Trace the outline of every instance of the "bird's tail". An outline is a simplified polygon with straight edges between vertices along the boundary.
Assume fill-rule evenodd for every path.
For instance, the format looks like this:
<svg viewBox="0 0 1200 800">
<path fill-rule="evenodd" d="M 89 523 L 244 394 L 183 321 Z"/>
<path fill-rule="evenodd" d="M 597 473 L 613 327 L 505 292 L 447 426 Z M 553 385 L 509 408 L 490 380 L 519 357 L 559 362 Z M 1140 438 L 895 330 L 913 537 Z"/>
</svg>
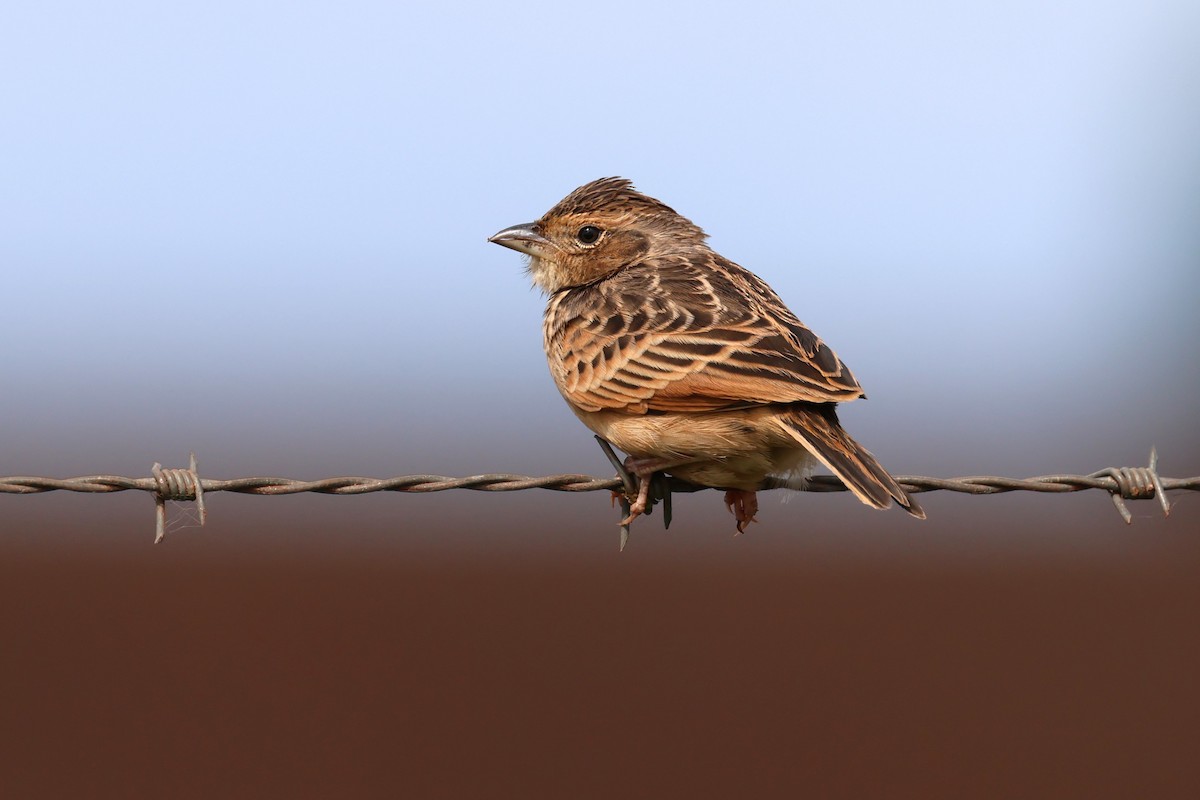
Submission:
<svg viewBox="0 0 1200 800">
<path fill-rule="evenodd" d="M 789 434 L 808 450 L 845 483 L 848 488 L 865 504 L 881 509 L 889 507 L 893 499 L 910 514 L 919 519 L 925 519 L 926 515 L 919 505 L 878 462 L 872 454 L 852 439 L 840 426 L 832 403 L 823 405 L 797 406 L 777 418 Z"/>
</svg>

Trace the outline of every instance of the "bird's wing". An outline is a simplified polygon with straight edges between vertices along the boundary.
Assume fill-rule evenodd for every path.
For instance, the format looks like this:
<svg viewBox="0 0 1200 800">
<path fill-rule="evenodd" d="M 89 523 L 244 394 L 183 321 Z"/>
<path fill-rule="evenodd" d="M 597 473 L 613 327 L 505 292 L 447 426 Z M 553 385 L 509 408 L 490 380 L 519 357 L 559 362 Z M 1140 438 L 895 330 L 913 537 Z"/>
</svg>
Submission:
<svg viewBox="0 0 1200 800">
<path fill-rule="evenodd" d="M 625 409 L 633 411 L 705 411 L 746 404 L 844 401 L 863 396 L 860 386 L 835 353 L 798 320 L 768 286 L 751 273 L 712 253 L 702 261 L 682 257 L 633 266 L 602 282 L 572 290 L 551 300 L 546 319 L 546 348 L 554 377 L 566 399 L 582 410 Z"/>
</svg>

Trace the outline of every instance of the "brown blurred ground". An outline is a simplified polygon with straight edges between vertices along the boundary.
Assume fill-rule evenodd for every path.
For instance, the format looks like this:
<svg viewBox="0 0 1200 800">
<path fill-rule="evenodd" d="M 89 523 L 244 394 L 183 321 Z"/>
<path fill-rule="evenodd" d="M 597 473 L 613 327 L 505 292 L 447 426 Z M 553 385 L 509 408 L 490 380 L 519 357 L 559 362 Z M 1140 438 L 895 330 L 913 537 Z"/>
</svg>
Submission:
<svg viewBox="0 0 1200 800">
<path fill-rule="evenodd" d="M 940 546 L 984 534 L 911 527 L 877 538 L 845 529 L 837 535 L 859 542 L 854 553 L 805 546 L 805 534 L 779 530 L 784 510 L 740 540 L 701 533 L 649 529 L 620 557 L 606 516 L 603 547 L 575 550 L 541 546 L 525 524 L 487 532 L 490 545 L 471 548 L 465 532 L 443 532 L 456 545 L 441 549 L 386 543 L 349 544 L 329 520 L 366 521 L 343 499 L 311 506 L 331 514 L 299 514 L 284 500 L 242 499 L 241 511 L 270 509 L 276 522 L 225 506 L 224 523 L 176 534 L 152 548 L 148 499 L 61 498 L 12 498 L 0 557 L 0 681 L 5 702 L 0 770 L 7 797 L 869 797 L 1195 797 L 1200 789 L 1200 537 L 1188 506 L 1169 521 L 1140 518 L 1140 527 L 1098 530 L 1099 553 L 1085 548 L 978 548 L 947 557 Z M 107 523 L 66 517 L 96 507 L 137 511 L 135 530 L 119 512 Z M 1054 538 L 1063 531 L 1043 522 L 1022 533 Z M 1116 518 L 1102 496 L 1092 496 L 1097 513 Z M 872 524 L 894 524 L 888 515 L 866 514 Z M 1051 498 L 1040 509 L 1060 508 L 1071 499 Z"/>
</svg>

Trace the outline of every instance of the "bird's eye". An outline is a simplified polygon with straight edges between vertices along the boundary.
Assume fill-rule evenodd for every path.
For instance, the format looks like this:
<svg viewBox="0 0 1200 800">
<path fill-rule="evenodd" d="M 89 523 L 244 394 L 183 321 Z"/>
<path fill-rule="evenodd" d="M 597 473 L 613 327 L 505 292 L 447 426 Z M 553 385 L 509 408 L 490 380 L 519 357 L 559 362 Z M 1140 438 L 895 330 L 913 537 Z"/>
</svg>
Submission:
<svg viewBox="0 0 1200 800">
<path fill-rule="evenodd" d="M 594 244 L 600 237 L 602 233 L 601 229 L 592 225 L 585 225 L 578 230 L 577 235 L 577 239 L 584 244 Z"/>
</svg>

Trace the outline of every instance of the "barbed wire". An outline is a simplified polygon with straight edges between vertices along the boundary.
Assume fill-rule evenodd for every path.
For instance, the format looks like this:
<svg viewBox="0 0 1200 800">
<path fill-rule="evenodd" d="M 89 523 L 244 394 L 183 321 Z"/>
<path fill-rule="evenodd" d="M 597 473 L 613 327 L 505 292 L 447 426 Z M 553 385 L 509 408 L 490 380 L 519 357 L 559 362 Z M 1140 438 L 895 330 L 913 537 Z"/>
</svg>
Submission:
<svg viewBox="0 0 1200 800">
<path fill-rule="evenodd" d="M 616 478 L 602 478 L 581 474 L 562 474 L 537 477 L 503 473 L 494 473 L 460 477 L 432 475 L 407 475 L 383 479 L 353 476 L 306 480 L 272 477 L 249 477 L 230 479 L 200 478 L 194 453 L 187 469 L 168 469 L 154 463 L 150 477 L 137 478 L 109 475 L 91 475 L 64 479 L 20 476 L 0 477 L 0 494 L 33 494 L 57 491 L 89 493 L 113 493 L 133 490 L 154 493 L 156 504 L 156 543 L 165 536 L 167 500 L 196 502 L 201 526 L 206 519 L 205 494 L 220 492 L 260 495 L 286 495 L 302 493 L 356 495 L 380 492 L 428 493 L 459 489 L 492 492 L 504 492 L 537 489 L 567 492 L 611 491 L 624 497 L 636 484 L 605 441 L 597 437 L 606 455 L 618 470 Z M 952 478 L 902 475 L 895 478 L 910 493 L 945 491 L 979 495 L 1024 491 L 1048 493 L 1069 493 L 1094 489 L 1106 491 L 1127 524 L 1133 520 L 1124 500 L 1158 498 L 1165 515 L 1171 508 L 1165 492 L 1175 490 L 1200 491 L 1200 476 L 1185 478 L 1163 478 L 1157 474 L 1157 452 L 1152 448 L 1148 467 L 1107 468 L 1087 475 L 1056 474 L 1019 479 L 1000 476 L 971 476 Z M 665 476 L 658 480 L 652 499 L 664 502 L 664 523 L 670 525 L 670 493 L 699 491 L 706 488 Z M 806 489 L 816 492 L 848 491 L 842 481 L 834 476 L 811 476 Z M 763 489 L 781 488 L 768 480 Z M 624 528 L 622 542 L 629 533 Z"/>
</svg>

